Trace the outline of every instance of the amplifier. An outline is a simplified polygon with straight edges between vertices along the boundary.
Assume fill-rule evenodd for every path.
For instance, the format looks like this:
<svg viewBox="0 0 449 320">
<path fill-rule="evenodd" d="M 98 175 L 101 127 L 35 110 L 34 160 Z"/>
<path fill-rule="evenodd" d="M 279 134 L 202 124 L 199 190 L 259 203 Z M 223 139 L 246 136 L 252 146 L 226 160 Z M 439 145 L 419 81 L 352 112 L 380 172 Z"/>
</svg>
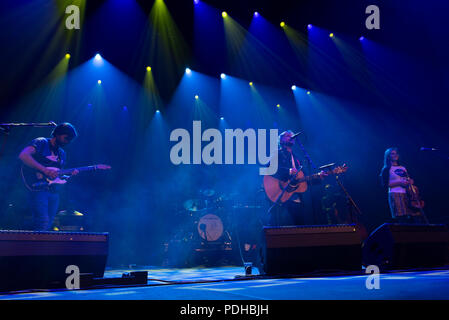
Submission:
<svg viewBox="0 0 449 320">
<path fill-rule="evenodd" d="M 263 227 L 263 237 L 259 262 L 262 268 L 261 272 L 267 274 L 296 274 L 304 272 L 319 271 L 360 270 L 362 266 L 361 251 L 361 245 L 362 241 L 360 229 L 354 224 L 346 225 L 293 226 L 281 227 Z"/>
<path fill-rule="evenodd" d="M 65 232 L 54 232 L 3 230 L 0 234 L 0 290 L 31 289 L 61 287 L 65 287 L 65 280 L 68 275 L 65 271 L 68 265 L 74 265 L 78 267 L 80 272 L 92 274 L 96 277 L 103 277 L 107 259 L 109 234 L 105 233 Z"/>
<path fill-rule="evenodd" d="M 443 266 L 448 263 L 448 258 L 449 234 L 447 226 L 440 224 L 403 224 L 385 223 L 372 232 L 363 245 L 363 265 L 376 265 L 383 269 L 399 269 L 421 267 L 434 267 Z"/>
</svg>

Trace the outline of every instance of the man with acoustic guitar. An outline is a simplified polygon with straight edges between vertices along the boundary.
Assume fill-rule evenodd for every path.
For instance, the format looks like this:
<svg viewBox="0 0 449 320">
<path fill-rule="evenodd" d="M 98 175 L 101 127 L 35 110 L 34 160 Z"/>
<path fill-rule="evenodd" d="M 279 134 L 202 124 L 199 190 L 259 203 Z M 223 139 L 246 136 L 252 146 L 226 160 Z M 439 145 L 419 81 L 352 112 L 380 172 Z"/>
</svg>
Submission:
<svg viewBox="0 0 449 320">
<path fill-rule="evenodd" d="M 75 127 L 69 123 L 61 123 L 52 131 L 52 138 L 46 138 L 40 137 L 33 140 L 21 151 L 19 158 L 25 166 L 43 176 L 52 179 L 57 178 L 66 161 L 66 156 L 65 152 L 62 148 L 71 142 L 77 135 Z M 57 189 L 54 185 L 50 185 L 42 190 L 34 190 L 30 189 L 30 203 L 33 219 L 33 230 L 45 231 L 50 229 L 54 218 L 57 212 L 59 204 L 59 196 Z M 72 170 L 71 175 L 77 175 L 79 170 Z"/>
<path fill-rule="evenodd" d="M 305 220 L 302 214 L 302 199 L 301 194 L 307 187 L 307 180 L 313 184 L 320 183 L 323 178 L 329 174 L 323 171 L 317 174 L 304 178 L 304 182 L 298 182 L 297 187 L 291 187 L 286 185 L 285 190 L 282 190 L 287 181 L 300 181 L 295 179 L 300 173 L 302 178 L 303 176 L 301 163 L 291 150 L 295 143 L 295 138 L 293 132 L 289 130 L 280 134 L 278 142 L 279 146 L 278 155 L 278 170 L 276 174 L 272 176 L 264 176 L 264 187 L 268 197 L 272 201 L 273 205 L 270 211 L 269 221 L 269 225 L 274 226 L 299 225 L 305 224 Z"/>
</svg>

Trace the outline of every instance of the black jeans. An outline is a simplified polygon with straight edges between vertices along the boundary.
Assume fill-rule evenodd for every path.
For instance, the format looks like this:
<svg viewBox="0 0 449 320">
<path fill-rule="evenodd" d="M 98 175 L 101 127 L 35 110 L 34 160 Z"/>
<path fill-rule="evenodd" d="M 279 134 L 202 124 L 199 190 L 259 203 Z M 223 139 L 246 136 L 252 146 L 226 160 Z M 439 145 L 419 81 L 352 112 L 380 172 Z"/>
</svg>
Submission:
<svg viewBox="0 0 449 320">
<path fill-rule="evenodd" d="M 30 204 L 33 218 L 33 222 L 32 229 L 38 231 L 47 231 L 51 229 L 53 221 L 58 209 L 59 205 L 59 194 L 54 192 L 46 191 L 30 191 Z"/>
</svg>

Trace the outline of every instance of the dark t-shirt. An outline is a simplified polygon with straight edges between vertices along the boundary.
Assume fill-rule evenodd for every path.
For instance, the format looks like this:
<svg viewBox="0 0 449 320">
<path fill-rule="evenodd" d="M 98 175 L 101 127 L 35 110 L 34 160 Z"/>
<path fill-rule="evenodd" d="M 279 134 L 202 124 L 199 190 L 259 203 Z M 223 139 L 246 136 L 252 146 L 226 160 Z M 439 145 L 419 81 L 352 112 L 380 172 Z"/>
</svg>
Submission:
<svg viewBox="0 0 449 320">
<path fill-rule="evenodd" d="M 272 176 L 284 182 L 289 180 L 290 176 L 290 169 L 294 167 L 299 171 L 303 171 L 304 174 L 307 175 L 306 171 L 299 160 L 299 157 L 294 154 L 282 148 L 278 150 L 278 168 L 277 172 Z M 289 202 L 293 201 L 297 202 L 298 198 L 302 203 L 302 194 L 295 193 L 289 200 Z M 313 185 L 321 183 L 321 179 L 318 177 L 310 180 L 308 183 Z"/>
<path fill-rule="evenodd" d="M 54 148 L 50 142 L 50 138 L 39 137 L 31 141 L 27 146 L 33 146 L 36 150 L 36 152 L 33 156 L 34 159 L 42 165 L 49 167 L 54 167 L 63 168 L 65 164 L 66 160 L 66 156 L 65 152 L 62 148 L 58 147 Z"/>
<path fill-rule="evenodd" d="M 284 149 L 279 149 L 278 152 L 278 170 L 274 177 L 283 181 L 287 181 L 290 177 L 289 170 L 294 167 L 293 166 L 293 161 L 295 165 L 295 167 L 298 171 L 302 168 L 299 160 L 297 156 L 293 153 L 291 153 Z M 292 161 L 292 157 L 293 155 L 293 159 Z"/>
</svg>

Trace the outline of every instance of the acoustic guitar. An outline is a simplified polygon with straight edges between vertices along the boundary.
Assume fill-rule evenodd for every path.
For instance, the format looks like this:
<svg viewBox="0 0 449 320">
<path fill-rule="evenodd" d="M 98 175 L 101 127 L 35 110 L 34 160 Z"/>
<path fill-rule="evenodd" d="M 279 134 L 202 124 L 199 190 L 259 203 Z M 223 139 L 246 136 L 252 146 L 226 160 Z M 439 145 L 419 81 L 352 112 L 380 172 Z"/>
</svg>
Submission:
<svg viewBox="0 0 449 320">
<path fill-rule="evenodd" d="M 288 180 L 284 181 L 278 179 L 273 176 L 264 175 L 263 183 L 265 192 L 269 199 L 274 203 L 284 203 L 290 199 L 294 193 L 304 193 L 308 188 L 307 182 L 311 180 L 315 179 L 320 176 L 320 173 L 315 174 L 307 176 L 305 176 L 300 167 L 297 173 Z M 329 174 L 339 174 L 343 173 L 347 171 L 348 167 L 344 164 L 326 172 Z"/>
</svg>

